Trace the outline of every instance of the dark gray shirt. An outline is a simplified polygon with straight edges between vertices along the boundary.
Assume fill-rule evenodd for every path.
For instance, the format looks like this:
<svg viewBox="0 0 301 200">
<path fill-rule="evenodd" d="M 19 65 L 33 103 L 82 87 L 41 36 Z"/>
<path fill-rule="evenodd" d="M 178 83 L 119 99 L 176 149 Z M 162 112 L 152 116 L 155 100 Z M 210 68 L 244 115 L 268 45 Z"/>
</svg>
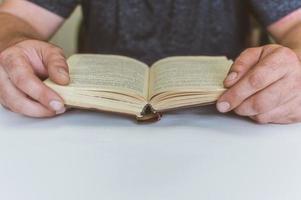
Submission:
<svg viewBox="0 0 301 200">
<path fill-rule="evenodd" d="M 235 58 L 246 46 L 246 38 L 250 29 L 250 14 L 254 14 L 261 23 L 264 28 L 293 11 L 301 7 L 301 0 L 29 0 L 65 18 L 67 18 L 78 4 L 82 5 L 84 18 L 82 23 L 81 32 L 81 39 L 79 51 L 87 53 L 118 54 L 134 57 L 150 64 L 159 59 L 167 56 L 180 55 L 226 55 L 231 58 Z"/>
</svg>

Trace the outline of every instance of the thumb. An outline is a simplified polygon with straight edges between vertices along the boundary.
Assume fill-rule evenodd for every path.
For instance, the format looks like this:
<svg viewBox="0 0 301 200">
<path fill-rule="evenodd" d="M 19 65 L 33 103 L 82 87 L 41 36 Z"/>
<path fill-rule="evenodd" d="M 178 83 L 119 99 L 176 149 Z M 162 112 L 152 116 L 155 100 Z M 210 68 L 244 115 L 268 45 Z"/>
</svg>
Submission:
<svg viewBox="0 0 301 200">
<path fill-rule="evenodd" d="M 68 85 L 70 81 L 68 66 L 66 59 L 64 55 L 63 50 L 57 47 L 49 47 L 49 50 L 47 47 L 47 50 L 45 49 L 43 57 L 43 62 L 48 71 L 49 77 L 52 81 L 60 85 Z"/>
</svg>

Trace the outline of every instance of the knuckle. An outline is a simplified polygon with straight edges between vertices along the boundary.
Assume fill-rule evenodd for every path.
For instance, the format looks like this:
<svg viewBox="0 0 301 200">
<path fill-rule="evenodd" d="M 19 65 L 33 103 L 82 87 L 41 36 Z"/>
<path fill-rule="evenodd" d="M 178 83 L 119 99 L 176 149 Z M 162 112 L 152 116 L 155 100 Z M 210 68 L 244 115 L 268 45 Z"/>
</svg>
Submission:
<svg viewBox="0 0 301 200">
<path fill-rule="evenodd" d="M 249 78 L 248 76 L 248 81 L 251 87 L 257 89 L 261 87 L 265 80 L 265 78 L 263 74 L 261 73 L 257 73 L 259 72 L 250 74 Z"/>
<path fill-rule="evenodd" d="M 285 61 L 285 62 L 289 63 L 288 66 L 290 67 L 294 67 L 298 66 L 298 70 L 300 67 L 300 61 L 298 56 L 295 52 L 290 49 L 286 47 L 281 47 L 283 48 L 279 48 L 279 51 L 281 55 Z M 298 65 L 295 64 L 298 63 Z"/>
<path fill-rule="evenodd" d="M 262 115 L 257 115 L 252 118 L 258 123 L 261 124 L 266 124 L 270 123 L 271 120 L 270 120 L 268 116 Z"/>
<path fill-rule="evenodd" d="M 237 90 L 232 90 L 229 94 L 229 99 L 233 101 L 235 100 L 240 101 L 242 98 L 243 100 L 243 97 L 241 93 Z"/>
<path fill-rule="evenodd" d="M 9 54 L 5 56 L 4 60 L 2 60 L 1 64 L 3 64 L 3 68 L 6 69 L 4 70 L 10 74 L 12 73 L 17 74 L 15 73 L 20 74 L 24 73 L 26 66 L 22 60 L 23 59 L 22 55 L 13 54 Z"/>
<path fill-rule="evenodd" d="M 60 55 L 64 55 L 64 50 L 62 48 L 52 44 L 52 45 L 49 46 L 49 48 L 51 51 L 51 52 L 55 53 L 59 53 Z"/>
<path fill-rule="evenodd" d="M 60 56 L 61 55 L 54 54 L 50 56 L 49 55 L 49 59 L 53 62 L 50 62 L 55 65 L 62 65 L 66 63 L 66 59 Z"/>
<path fill-rule="evenodd" d="M 49 54 L 47 58 L 47 63 L 48 65 L 51 64 L 51 66 L 57 67 L 55 66 L 63 67 L 67 65 L 66 58 L 62 55 L 58 54 L 57 52 L 52 52 L 54 53 Z"/>
<path fill-rule="evenodd" d="M 251 48 L 249 48 L 243 51 L 236 59 L 233 64 L 232 69 L 238 72 L 240 72 L 244 70 L 244 69 L 250 65 L 250 57 L 251 59 L 253 55 L 257 55 L 259 50 L 259 48 L 255 47 Z"/>
<path fill-rule="evenodd" d="M 258 51 L 258 48 L 256 47 L 251 47 L 253 48 L 248 48 L 243 51 L 241 55 L 252 54 Z"/>
<path fill-rule="evenodd" d="M 246 66 L 247 66 L 247 64 L 243 59 L 239 57 L 239 58 L 236 59 L 233 65 L 233 69 L 238 72 L 239 72 L 243 71 Z"/>
<path fill-rule="evenodd" d="M 60 67 L 64 67 L 65 69 L 65 61 L 62 59 L 57 59 L 51 62 L 51 66 L 56 68 Z"/>
<path fill-rule="evenodd" d="M 257 113 L 262 113 L 265 109 L 267 106 L 267 105 L 264 100 L 257 98 L 258 99 L 254 99 L 252 103 L 252 109 Z"/>
<path fill-rule="evenodd" d="M 263 47 L 265 51 L 274 50 L 280 48 L 281 47 L 283 47 L 277 44 L 266 44 L 268 45 L 264 45 Z"/>
<path fill-rule="evenodd" d="M 282 47 L 278 49 L 278 53 L 285 57 L 286 58 L 297 58 L 297 55 L 290 49 L 286 47 Z"/>
<path fill-rule="evenodd" d="M 28 83 L 28 79 L 26 75 L 24 74 L 20 74 L 22 75 L 17 75 L 12 78 L 14 83 L 18 86 L 24 86 Z"/>
<path fill-rule="evenodd" d="M 7 72 L 9 76 L 17 76 L 21 75 L 24 71 L 23 66 L 22 68 L 22 64 L 18 63 L 15 61 L 7 61 L 6 69 L 6 73 Z"/>
<path fill-rule="evenodd" d="M 8 62 L 9 63 L 13 60 L 12 58 L 12 54 L 9 53 L 9 50 L 4 50 L 6 51 L 1 52 L 0 57 L 0 63 L 5 66 L 5 64 L 6 66 Z"/>
<path fill-rule="evenodd" d="M 0 53 L 0 60 L 4 61 L 8 60 L 10 61 L 14 60 L 15 55 L 20 53 L 20 48 L 16 47 L 17 46 L 12 46 L 4 50 Z"/>
<path fill-rule="evenodd" d="M 246 116 L 247 114 L 245 110 L 246 110 L 245 106 L 241 106 L 237 107 L 235 110 L 234 108 L 234 112 L 238 115 L 242 116 Z"/>
</svg>

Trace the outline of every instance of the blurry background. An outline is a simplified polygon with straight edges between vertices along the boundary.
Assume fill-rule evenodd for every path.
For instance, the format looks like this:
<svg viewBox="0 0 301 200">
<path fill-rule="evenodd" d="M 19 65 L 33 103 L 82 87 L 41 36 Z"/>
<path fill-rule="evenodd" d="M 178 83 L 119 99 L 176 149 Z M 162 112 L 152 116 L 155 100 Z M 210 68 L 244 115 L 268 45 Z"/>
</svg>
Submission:
<svg viewBox="0 0 301 200">
<path fill-rule="evenodd" d="M 78 7 L 77 8 L 72 15 L 65 23 L 61 29 L 58 32 L 52 39 L 51 42 L 63 48 L 65 51 L 66 56 L 69 56 L 76 52 L 77 43 L 77 39 L 79 24 L 82 16 L 81 9 L 82 8 Z M 267 37 L 267 35 L 262 33 L 254 19 L 253 18 L 252 23 L 254 28 L 252 32 L 250 33 L 249 40 L 248 42 L 249 46 L 258 46 L 260 42 L 262 44 L 267 43 L 270 41 Z M 0 4 L 2 1 L 4 0 L 0 0 Z"/>
<path fill-rule="evenodd" d="M 64 49 L 65 51 L 66 56 L 70 56 L 72 54 L 76 52 L 77 41 L 78 29 L 80 20 L 82 15 L 81 14 L 81 10 L 79 6 L 72 15 L 65 23 L 63 26 L 58 32 L 52 39 L 52 42 L 58 45 Z"/>
<path fill-rule="evenodd" d="M 71 17 L 66 21 L 64 25 L 53 38 L 52 42 L 58 45 L 64 49 L 67 56 L 69 56 L 76 52 L 77 42 L 77 38 L 79 27 L 79 25 L 82 15 L 80 6 L 78 6 Z M 270 38 L 268 38 L 268 35 L 263 32 L 256 20 L 252 17 L 251 18 L 252 30 L 249 35 L 248 40 L 247 42 L 248 46 L 253 47 L 271 42 Z"/>
<path fill-rule="evenodd" d="M 72 54 L 76 52 L 77 41 L 78 25 L 80 21 L 81 17 L 81 11 L 80 7 L 78 7 L 73 14 L 66 22 L 64 25 L 52 39 L 51 42 L 52 42 L 58 45 L 64 49 L 65 51 L 66 56 L 70 56 Z M 1 4 L 3 0 L 0 0 L 0 2 Z"/>
</svg>

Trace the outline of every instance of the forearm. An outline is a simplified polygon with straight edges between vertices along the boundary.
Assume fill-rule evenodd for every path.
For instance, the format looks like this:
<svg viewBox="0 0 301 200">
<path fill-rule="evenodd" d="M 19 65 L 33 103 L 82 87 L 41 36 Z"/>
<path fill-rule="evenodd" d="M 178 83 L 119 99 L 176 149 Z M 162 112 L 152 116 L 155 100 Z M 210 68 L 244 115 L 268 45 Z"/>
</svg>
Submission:
<svg viewBox="0 0 301 200">
<path fill-rule="evenodd" d="M 21 19 L 13 15 L 6 13 L 0 12 L 0 22 L 1 26 L 0 33 L 0 52 L 10 46 L 16 43 L 25 39 L 43 39 L 42 37 L 32 26 Z"/>
<path fill-rule="evenodd" d="M 278 42 L 279 44 L 289 48 L 296 52 L 300 59 L 301 61 L 301 23 L 300 23 L 287 32 Z"/>
</svg>

